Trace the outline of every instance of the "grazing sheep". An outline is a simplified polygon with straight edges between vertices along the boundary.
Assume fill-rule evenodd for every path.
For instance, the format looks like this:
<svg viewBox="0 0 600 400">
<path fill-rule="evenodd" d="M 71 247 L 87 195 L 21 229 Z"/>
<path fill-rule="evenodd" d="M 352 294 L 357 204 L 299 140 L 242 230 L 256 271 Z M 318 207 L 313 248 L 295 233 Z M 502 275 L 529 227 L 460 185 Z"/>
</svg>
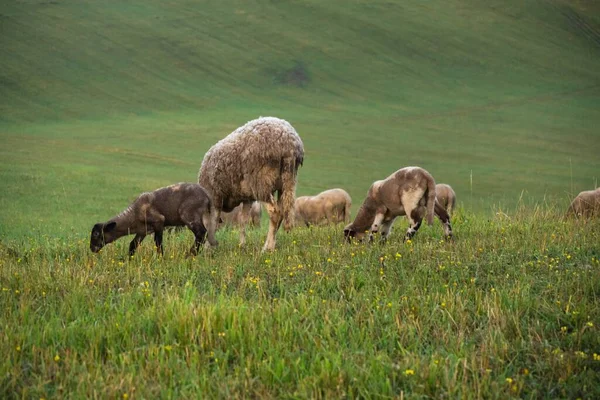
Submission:
<svg viewBox="0 0 600 400">
<path fill-rule="evenodd" d="M 452 187 L 446 184 L 441 183 L 436 185 L 436 199 L 439 204 L 444 208 L 449 215 L 452 215 L 455 207 L 456 201 L 456 195 Z"/>
<path fill-rule="evenodd" d="M 180 183 L 148 192 L 142 193 L 129 207 L 119 214 L 106 222 L 95 224 L 91 233 L 90 246 L 91 252 L 98 252 L 107 244 L 129 234 L 136 234 L 129 247 L 129 255 L 133 256 L 137 248 L 146 235 L 153 233 L 158 252 L 163 255 L 162 241 L 164 228 L 172 226 L 186 226 L 195 234 L 195 242 L 190 251 L 194 256 L 208 235 L 208 242 L 215 246 L 214 231 L 209 224 L 212 207 L 209 195 L 200 185 L 193 183 Z"/>
<path fill-rule="evenodd" d="M 221 221 L 223 225 L 236 226 L 241 226 L 242 218 L 243 207 L 244 203 L 241 203 L 230 212 L 221 212 Z M 245 220 L 249 222 L 252 226 L 256 227 L 260 226 L 262 212 L 262 208 L 260 202 L 256 201 L 256 202 L 251 203 L 249 210 L 245 210 L 247 214 L 244 216 Z"/>
<path fill-rule="evenodd" d="M 298 224 L 302 222 L 308 226 L 312 224 L 326 223 L 326 224 L 342 222 L 350 222 L 350 210 L 352 203 L 351 198 L 347 192 L 342 189 L 337 188 L 324 191 L 314 196 L 303 196 L 296 198 L 295 205 L 295 215 Z"/>
<path fill-rule="evenodd" d="M 572 202 L 569 207 L 566 214 L 567 216 L 584 217 L 600 216 L 600 188 L 594 189 L 596 190 L 583 191 L 578 194 Z"/>
<path fill-rule="evenodd" d="M 293 226 L 293 211 L 298 168 L 302 165 L 304 157 L 304 147 L 301 139 L 295 130 L 287 121 L 272 117 L 262 117 L 245 124 L 211 147 L 205 155 L 199 171 L 198 181 L 211 194 L 214 208 L 211 215 L 211 225 L 216 227 L 221 211 L 231 211 L 242 202 L 247 209 L 253 201 L 262 201 L 269 215 L 269 229 L 263 250 L 274 250 L 276 242 L 276 234 L 283 220 L 286 230 Z M 245 217 L 241 220 L 240 245 L 245 244 Z M 274 195 L 276 191 L 278 195 L 276 200 Z"/>
<path fill-rule="evenodd" d="M 374 182 L 370 188 L 366 198 L 359 209 L 354 221 L 345 227 L 344 234 L 349 242 L 353 237 L 361 241 L 366 232 L 370 231 L 370 240 L 373 241 L 373 235 L 380 231 L 382 241 L 386 240 L 390 233 L 392 224 L 398 216 L 406 215 L 410 224 L 405 236 L 404 240 L 412 238 L 419 228 L 423 218 L 426 214 L 428 224 L 432 225 L 434 212 L 439 217 L 443 224 L 446 237 L 451 238 L 452 232 L 449 216 L 442 206 L 435 201 L 435 182 L 432 176 L 425 170 L 419 167 L 406 167 L 397 171 L 384 180 Z"/>
</svg>

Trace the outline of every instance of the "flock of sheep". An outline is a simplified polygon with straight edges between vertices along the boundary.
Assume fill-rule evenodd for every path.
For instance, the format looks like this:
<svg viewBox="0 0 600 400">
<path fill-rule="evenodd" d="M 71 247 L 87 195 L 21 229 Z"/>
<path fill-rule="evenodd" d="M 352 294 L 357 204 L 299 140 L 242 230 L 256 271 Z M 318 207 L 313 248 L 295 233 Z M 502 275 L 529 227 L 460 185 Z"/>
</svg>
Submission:
<svg viewBox="0 0 600 400">
<path fill-rule="evenodd" d="M 314 196 L 295 197 L 298 170 L 304 159 L 304 146 L 297 132 L 287 121 L 272 117 L 262 117 L 245 124 L 211 147 L 205 155 L 198 174 L 198 183 L 180 183 L 141 194 L 128 208 L 106 222 L 95 224 L 91 231 L 90 249 L 96 253 L 105 245 L 129 234 L 136 234 L 129 247 L 129 256 L 133 255 L 145 236 L 153 233 L 157 250 L 163 254 L 162 240 L 164 228 L 172 226 L 186 226 L 194 233 L 195 241 L 189 253 L 196 254 L 201 244 L 208 240 L 208 245 L 217 246 L 215 232 L 220 224 L 234 223 L 240 226 L 240 246 L 245 243 L 245 229 L 248 222 L 260 224 L 261 202 L 269 215 L 269 227 L 263 250 L 274 250 L 276 242 L 276 234 L 282 223 L 288 231 L 297 223 L 310 224 L 347 222 L 343 235 L 348 240 L 361 240 L 368 234 L 371 242 L 378 232 L 382 241 L 386 241 L 396 217 L 406 216 L 410 224 L 403 238 L 410 239 L 417 232 L 424 218 L 431 225 L 435 215 L 441 220 L 446 238 L 452 238 L 450 215 L 456 203 L 455 193 L 449 185 L 436 184 L 433 177 L 425 170 L 419 167 L 402 168 L 384 179 L 373 183 L 354 220 L 350 222 L 351 197 L 343 189 L 331 189 Z M 581 192 L 570 205 L 566 215 L 591 216 L 600 212 L 600 188 L 592 191 Z"/>
</svg>

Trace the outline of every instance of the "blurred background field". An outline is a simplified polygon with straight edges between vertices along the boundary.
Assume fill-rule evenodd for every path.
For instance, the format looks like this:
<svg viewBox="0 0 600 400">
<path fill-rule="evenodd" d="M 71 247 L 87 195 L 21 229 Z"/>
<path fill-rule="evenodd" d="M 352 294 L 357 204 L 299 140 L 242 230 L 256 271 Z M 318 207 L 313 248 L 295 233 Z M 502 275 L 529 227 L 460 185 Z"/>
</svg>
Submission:
<svg viewBox="0 0 600 400">
<path fill-rule="evenodd" d="M 419 165 L 430 171 L 439 182 L 451 183 L 463 205 L 477 213 L 514 206 L 520 201 L 531 203 L 549 202 L 565 207 L 574 193 L 597 186 L 600 161 L 600 6 L 594 1 L 337 1 L 306 0 L 287 2 L 265 1 L 66 1 L 3 2 L 0 6 L 1 35 L 0 90 L 0 238 L 24 238 L 33 227 L 47 233 L 75 232 L 86 235 L 92 224 L 122 210 L 138 193 L 179 181 L 195 181 L 204 152 L 219 139 L 254 117 L 271 115 L 290 120 L 305 142 L 306 158 L 299 175 L 298 195 L 312 194 L 331 187 L 343 187 L 353 196 L 355 210 L 371 183 L 406 165 Z"/>
</svg>

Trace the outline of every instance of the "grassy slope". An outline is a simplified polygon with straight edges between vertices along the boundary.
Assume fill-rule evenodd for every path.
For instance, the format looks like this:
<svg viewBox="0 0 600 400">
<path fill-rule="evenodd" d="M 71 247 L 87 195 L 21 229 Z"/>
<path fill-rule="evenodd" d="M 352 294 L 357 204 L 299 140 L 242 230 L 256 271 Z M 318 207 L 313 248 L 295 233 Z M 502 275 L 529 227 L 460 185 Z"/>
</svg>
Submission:
<svg viewBox="0 0 600 400">
<path fill-rule="evenodd" d="M 307 194 L 335 186 L 345 187 L 359 204 L 370 183 L 405 165 L 423 165 L 440 181 L 452 183 L 461 199 L 475 209 L 487 209 L 498 202 L 514 205 L 523 190 L 537 202 L 546 196 L 564 205 L 572 194 L 594 186 L 598 177 L 600 146 L 598 128 L 600 121 L 600 55 L 598 41 L 598 7 L 589 2 L 529 1 L 497 2 L 453 1 L 388 3 L 380 1 L 303 1 L 287 2 L 212 1 L 136 2 L 35 1 L 1 4 L 0 113 L 0 227 L 2 236 L 20 237 L 41 221 L 48 233 L 56 227 L 86 231 L 90 223 L 120 210 L 139 192 L 181 180 L 194 181 L 204 150 L 245 121 L 260 115 L 276 115 L 290 120 L 305 140 L 306 163 L 300 174 L 299 194 Z M 308 76 L 298 86 L 295 76 Z"/>
<path fill-rule="evenodd" d="M 49 238 L 33 240 L 29 250 L 0 246 L 0 306 L 3 311 L 0 338 L 0 392 L 1 398 L 127 398 L 263 398 L 575 398 L 592 399 L 600 397 L 600 285 L 600 232 L 598 224 L 556 220 L 556 213 L 540 208 L 507 217 L 500 214 L 488 220 L 460 212 L 455 219 L 456 243 L 443 243 L 441 226 L 423 227 L 412 243 L 402 243 L 400 226 L 387 245 L 343 245 L 338 227 L 296 230 L 279 238 L 277 252 L 266 255 L 260 253 L 264 233 L 251 231 L 247 249 L 238 249 L 233 231 L 220 232 L 221 247 L 191 260 L 183 255 L 193 241 L 189 232 L 167 236 L 165 259 L 157 259 L 148 239 L 133 260 L 122 262 L 128 246 L 126 239 L 109 246 L 98 255 L 88 252 L 85 240 Z"/>
</svg>

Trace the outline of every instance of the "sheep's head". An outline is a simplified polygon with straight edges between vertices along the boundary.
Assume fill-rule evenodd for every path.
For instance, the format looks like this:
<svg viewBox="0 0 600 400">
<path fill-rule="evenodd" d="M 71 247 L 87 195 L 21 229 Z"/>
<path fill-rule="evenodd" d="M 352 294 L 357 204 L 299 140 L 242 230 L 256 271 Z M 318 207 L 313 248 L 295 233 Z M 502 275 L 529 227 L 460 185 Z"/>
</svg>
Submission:
<svg viewBox="0 0 600 400">
<path fill-rule="evenodd" d="M 358 241 L 362 241 L 365 235 L 365 232 L 357 232 L 352 223 L 351 223 L 344 228 L 344 236 L 347 243 L 351 243 L 354 240 Z"/>
<path fill-rule="evenodd" d="M 92 229 L 90 241 L 90 250 L 95 253 L 99 252 L 106 244 L 110 243 L 116 239 L 116 222 L 111 222 L 107 223 L 96 223 Z"/>
</svg>

